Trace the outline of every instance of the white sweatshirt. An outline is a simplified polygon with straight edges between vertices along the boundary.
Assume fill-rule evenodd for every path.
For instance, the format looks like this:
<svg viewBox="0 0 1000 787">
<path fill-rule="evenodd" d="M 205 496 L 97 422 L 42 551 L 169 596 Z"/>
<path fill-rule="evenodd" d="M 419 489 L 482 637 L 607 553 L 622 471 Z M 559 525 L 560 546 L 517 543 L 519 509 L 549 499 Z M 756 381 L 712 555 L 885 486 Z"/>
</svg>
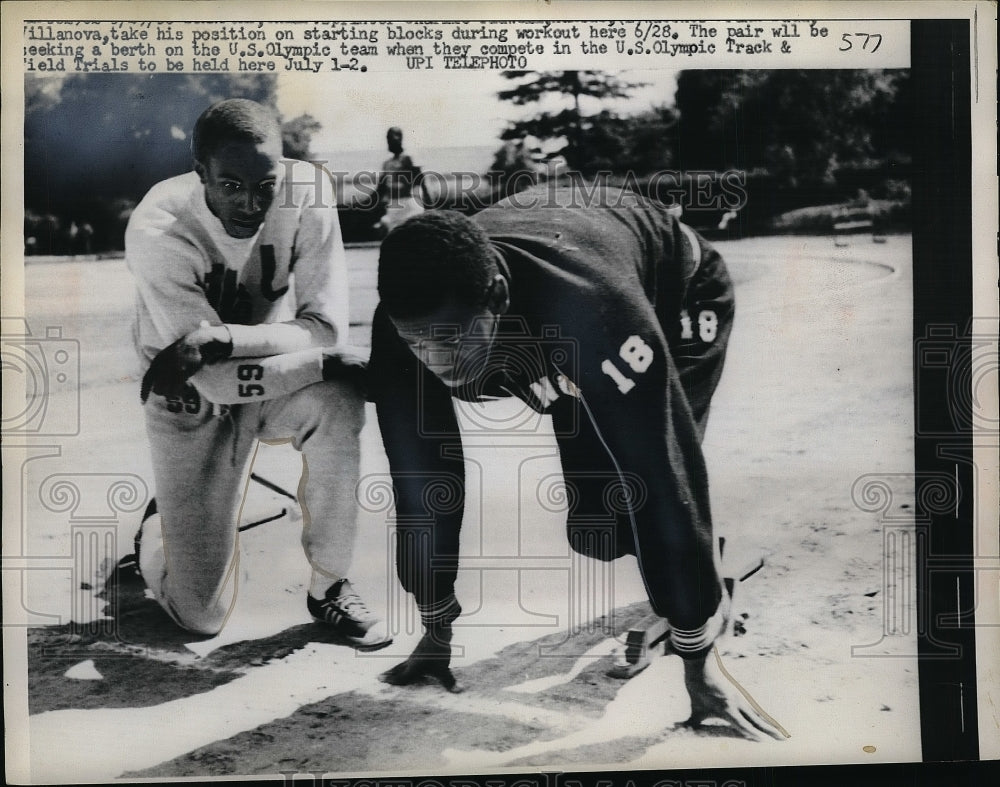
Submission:
<svg viewBox="0 0 1000 787">
<path fill-rule="evenodd" d="M 332 181 L 317 167 L 307 162 L 282 160 L 274 201 L 256 235 L 248 239 L 232 239 L 206 205 L 204 187 L 194 172 L 160 182 L 151 188 L 132 214 L 126 232 L 126 262 L 136 281 L 136 319 L 133 336 L 139 356 L 147 363 L 163 348 L 202 325 L 227 325 L 234 341 L 231 360 L 204 367 L 191 381 L 206 399 L 223 405 L 283 396 L 322 379 L 321 348 L 346 342 L 348 323 L 348 276 Z"/>
</svg>

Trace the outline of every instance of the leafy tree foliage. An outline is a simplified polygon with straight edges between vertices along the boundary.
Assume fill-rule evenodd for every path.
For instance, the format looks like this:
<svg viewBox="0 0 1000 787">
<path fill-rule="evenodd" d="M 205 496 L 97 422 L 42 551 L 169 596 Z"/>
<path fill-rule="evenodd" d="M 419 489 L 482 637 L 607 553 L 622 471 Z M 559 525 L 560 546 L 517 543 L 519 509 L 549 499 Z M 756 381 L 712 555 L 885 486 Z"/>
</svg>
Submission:
<svg viewBox="0 0 1000 787">
<path fill-rule="evenodd" d="M 310 114 L 306 113 L 283 123 L 282 129 L 283 133 L 283 153 L 286 157 L 303 160 L 307 160 L 312 156 L 311 145 L 313 136 L 322 129 L 322 124 Z"/>
<path fill-rule="evenodd" d="M 591 158 L 584 167 L 591 171 L 646 174 L 673 166 L 677 115 L 671 107 L 661 106 L 635 115 L 619 116 L 604 110 L 594 118 L 593 128 L 588 136 Z"/>
<path fill-rule="evenodd" d="M 245 97 L 274 106 L 275 77 L 248 75 L 154 75 L 82 74 L 69 76 L 59 84 L 28 78 L 24 137 L 25 143 L 26 203 L 29 207 L 57 211 L 98 199 L 122 197 L 138 198 L 154 183 L 166 177 L 187 171 L 191 168 L 190 134 L 197 117 L 209 104 L 227 97 Z"/>
<path fill-rule="evenodd" d="M 512 88 L 498 92 L 498 97 L 519 106 L 534 104 L 551 97 L 560 97 L 567 106 L 556 112 L 544 110 L 532 117 L 512 123 L 502 134 L 502 140 L 518 140 L 530 135 L 545 140 L 564 140 L 563 146 L 556 152 L 565 158 L 569 167 L 587 173 L 592 173 L 613 162 L 626 143 L 617 139 L 613 129 L 604 127 L 617 121 L 617 116 L 606 109 L 593 114 L 585 114 L 582 103 L 587 99 L 602 100 L 627 97 L 632 89 L 639 87 L 640 83 L 627 82 L 614 75 L 600 71 L 506 71 L 503 76 L 517 84 Z"/>
<path fill-rule="evenodd" d="M 212 103 L 228 97 L 245 97 L 276 108 L 276 77 L 269 75 L 207 73 L 175 75 L 74 74 L 61 79 L 25 76 L 24 164 L 25 182 L 26 230 L 39 253 L 69 251 L 80 227 L 90 227 L 89 246 L 95 249 L 120 247 L 122 230 L 132 207 L 156 181 L 191 170 L 190 134 L 197 117 Z M 284 124 L 285 154 L 308 158 L 310 139 L 320 126 L 315 119 L 305 114 Z"/>
<path fill-rule="evenodd" d="M 677 159 L 682 168 L 731 169 L 765 172 L 787 187 L 830 187 L 841 171 L 908 164 L 911 119 L 908 71 L 874 70 L 781 70 L 769 71 L 735 70 L 730 71 L 684 71 L 679 75 L 676 106 L 680 116 L 677 140 Z"/>
</svg>

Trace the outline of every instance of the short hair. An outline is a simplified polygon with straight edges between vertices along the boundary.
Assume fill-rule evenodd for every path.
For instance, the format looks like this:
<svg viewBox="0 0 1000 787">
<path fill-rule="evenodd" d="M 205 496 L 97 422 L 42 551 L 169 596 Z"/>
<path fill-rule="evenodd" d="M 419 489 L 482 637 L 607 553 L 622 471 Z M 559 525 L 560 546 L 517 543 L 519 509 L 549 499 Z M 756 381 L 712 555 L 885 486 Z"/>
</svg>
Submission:
<svg viewBox="0 0 1000 787">
<path fill-rule="evenodd" d="M 276 114 L 270 109 L 250 99 L 234 98 L 217 102 L 204 111 L 195 124 L 192 137 L 192 152 L 196 160 L 203 162 L 221 146 L 234 141 L 250 142 L 258 145 L 271 139 L 281 140 L 281 127 Z"/>
<path fill-rule="evenodd" d="M 449 210 L 435 210 L 419 215 L 394 228 L 382 242 L 378 270 L 378 290 L 381 302 L 390 316 L 402 318 L 414 318 L 426 316 L 447 303 L 455 302 L 476 308 L 487 305 L 489 286 L 499 269 L 493 248 L 486 232 L 469 218 L 458 212 Z"/>
</svg>

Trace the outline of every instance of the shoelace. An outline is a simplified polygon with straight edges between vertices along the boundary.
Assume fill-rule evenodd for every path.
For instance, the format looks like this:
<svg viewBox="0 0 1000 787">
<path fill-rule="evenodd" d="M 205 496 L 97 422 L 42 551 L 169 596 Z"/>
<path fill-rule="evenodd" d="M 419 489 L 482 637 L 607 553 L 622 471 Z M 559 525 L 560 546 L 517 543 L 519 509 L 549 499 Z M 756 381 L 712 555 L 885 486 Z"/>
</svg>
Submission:
<svg viewBox="0 0 1000 787">
<path fill-rule="evenodd" d="M 356 593 L 352 592 L 343 593 L 333 602 L 338 606 L 346 613 L 350 614 L 356 609 L 360 616 L 365 616 L 371 614 L 364 601 Z"/>
<path fill-rule="evenodd" d="M 346 579 L 339 587 L 339 593 L 336 597 L 323 599 L 322 608 L 336 610 L 345 615 L 361 618 L 365 616 L 372 616 L 366 605 Z M 358 614 L 354 615 L 355 610 Z"/>
</svg>

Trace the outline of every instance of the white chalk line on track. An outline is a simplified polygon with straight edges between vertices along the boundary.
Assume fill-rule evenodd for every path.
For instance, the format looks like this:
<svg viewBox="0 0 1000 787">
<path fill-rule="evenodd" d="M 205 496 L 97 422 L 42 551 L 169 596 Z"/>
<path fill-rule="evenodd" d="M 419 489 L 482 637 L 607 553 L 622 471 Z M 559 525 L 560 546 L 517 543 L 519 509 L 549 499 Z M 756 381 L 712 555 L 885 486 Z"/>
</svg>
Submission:
<svg viewBox="0 0 1000 787">
<path fill-rule="evenodd" d="M 303 706 L 375 684 L 377 671 L 385 665 L 355 658 L 353 651 L 339 646 L 312 643 L 306 647 L 210 691 L 149 707 L 53 711 L 29 716 L 32 775 L 34 782 L 48 783 L 110 780 L 126 772 L 146 769 L 204 746 L 290 715 Z"/>
</svg>

